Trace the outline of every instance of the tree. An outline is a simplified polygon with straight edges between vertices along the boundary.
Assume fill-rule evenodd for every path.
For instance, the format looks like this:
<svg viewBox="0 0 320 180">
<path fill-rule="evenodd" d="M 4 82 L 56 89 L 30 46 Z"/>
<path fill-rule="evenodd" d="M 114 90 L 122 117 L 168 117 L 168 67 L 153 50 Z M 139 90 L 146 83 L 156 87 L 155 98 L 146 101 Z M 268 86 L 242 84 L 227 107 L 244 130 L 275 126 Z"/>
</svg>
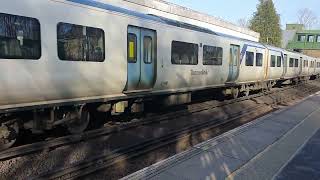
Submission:
<svg viewBox="0 0 320 180">
<path fill-rule="evenodd" d="M 244 18 L 242 18 L 238 20 L 237 23 L 240 27 L 247 28 L 250 26 L 250 22 L 246 19 Z"/>
<path fill-rule="evenodd" d="M 259 33 L 260 33 L 260 42 L 265 43 L 279 47 L 281 46 L 281 42 L 282 34 L 280 24 L 280 17 L 277 13 L 272 0 L 259 0 L 260 2 L 257 7 L 257 11 L 254 13 L 253 17 L 250 21 L 250 29 Z"/>
<path fill-rule="evenodd" d="M 317 17 L 313 11 L 307 8 L 305 8 L 298 11 L 298 22 L 299 24 L 303 24 L 305 28 L 310 29 L 314 26 L 319 22 L 317 18 Z"/>
</svg>

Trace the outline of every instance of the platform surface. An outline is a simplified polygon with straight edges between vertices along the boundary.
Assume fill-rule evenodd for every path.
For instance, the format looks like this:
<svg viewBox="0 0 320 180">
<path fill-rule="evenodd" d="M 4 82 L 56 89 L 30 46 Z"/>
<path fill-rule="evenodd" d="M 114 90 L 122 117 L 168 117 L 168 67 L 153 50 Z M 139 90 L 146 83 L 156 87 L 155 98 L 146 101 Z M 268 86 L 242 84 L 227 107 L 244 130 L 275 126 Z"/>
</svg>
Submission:
<svg viewBox="0 0 320 180">
<path fill-rule="evenodd" d="M 293 106 L 272 113 L 222 135 L 193 147 L 189 150 L 169 158 L 128 176 L 122 179 L 143 179 L 166 180 L 182 179 L 183 180 L 206 180 L 227 179 L 234 180 L 239 179 L 250 180 L 277 179 L 275 180 L 294 179 L 316 179 L 320 177 L 320 93 L 307 98 L 301 102 Z"/>
</svg>

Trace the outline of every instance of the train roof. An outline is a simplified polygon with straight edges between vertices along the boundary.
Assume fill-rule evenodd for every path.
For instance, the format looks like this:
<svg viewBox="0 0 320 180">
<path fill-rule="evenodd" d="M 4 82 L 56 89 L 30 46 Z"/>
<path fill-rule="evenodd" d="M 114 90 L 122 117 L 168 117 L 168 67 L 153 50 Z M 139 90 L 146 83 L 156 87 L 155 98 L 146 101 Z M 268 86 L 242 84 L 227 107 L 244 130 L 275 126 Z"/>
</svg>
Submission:
<svg viewBox="0 0 320 180">
<path fill-rule="evenodd" d="M 210 34 L 217 35 L 217 33 L 209 29 L 190 24 L 163 17 L 154 15 L 152 14 L 145 14 L 134 11 L 104 3 L 91 0 L 65 0 L 67 1 L 80 4 L 102 9 L 127 15 L 128 15 L 140 18 L 157 22 L 186 29 L 197 31 Z"/>
<path fill-rule="evenodd" d="M 252 43 L 255 43 L 260 44 L 257 42 L 237 37 L 234 36 L 216 32 L 207 28 L 202 27 L 195 25 L 179 21 L 156 15 L 150 14 L 146 14 L 123 8 L 108 4 L 96 1 L 90 0 L 66 0 L 66 1 L 80 4 L 89 6 L 106 10 L 123 14 L 136 17 L 143 19 L 149 20 L 173 26 L 191 30 L 209 34 L 228 38 L 238 40 L 244 41 Z"/>
</svg>

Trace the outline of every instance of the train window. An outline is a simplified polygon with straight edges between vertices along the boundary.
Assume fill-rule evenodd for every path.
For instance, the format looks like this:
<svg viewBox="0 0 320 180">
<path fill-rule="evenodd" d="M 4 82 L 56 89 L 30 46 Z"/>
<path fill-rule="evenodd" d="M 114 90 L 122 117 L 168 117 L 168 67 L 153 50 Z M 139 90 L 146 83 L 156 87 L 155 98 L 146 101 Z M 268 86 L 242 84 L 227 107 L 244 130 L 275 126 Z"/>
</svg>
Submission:
<svg viewBox="0 0 320 180">
<path fill-rule="evenodd" d="M 277 56 L 277 67 L 281 67 L 281 60 L 282 60 L 281 56 Z"/>
<path fill-rule="evenodd" d="M 65 23 L 59 23 L 57 27 L 57 31 L 58 41 L 57 39 L 58 47 L 58 55 L 61 60 L 70 61 L 84 61 L 103 62 L 105 58 L 104 31 L 101 29 L 90 27 L 84 26 Z"/>
<path fill-rule="evenodd" d="M 222 65 L 223 53 L 223 49 L 221 47 L 217 47 L 204 45 L 203 48 L 203 65 Z"/>
<path fill-rule="evenodd" d="M 256 66 L 262 66 L 263 62 L 263 54 L 261 53 L 256 53 Z"/>
<path fill-rule="evenodd" d="M 41 55 L 41 43 L 40 24 L 38 20 L 34 18 L 24 17 L 22 16 L 12 15 L 0 13 L 0 58 L 5 59 L 26 59 L 35 60 L 40 59 Z"/>
<path fill-rule="evenodd" d="M 308 67 L 308 61 L 306 60 L 304 60 L 304 67 Z"/>
<path fill-rule="evenodd" d="M 306 35 L 298 35 L 298 41 L 303 42 L 306 40 Z"/>
<path fill-rule="evenodd" d="M 173 41 L 172 43 L 171 58 L 172 64 L 192 65 L 197 65 L 198 63 L 198 48 L 199 50 L 198 44 L 189 43 L 176 41 Z"/>
<path fill-rule="evenodd" d="M 318 35 L 317 38 L 317 42 L 320 43 L 320 35 Z"/>
<path fill-rule="evenodd" d="M 254 53 L 252 52 L 247 51 L 246 54 L 246 64 L 245 62 L 246 66 L 253 66 L 254 64 Z"/>
<path fill-rule="evenodd" d="M 276 56 L 272 55 L 271 54 L 271 58 L 270 67 L 275 67 L 276 65 Z"/>
<path fill-rule="evenodd" d="M 299 65 L 299 59 L 295 59 L 295 64 L 294 62 L 295 65 L 293 66 L 298 67 Z"/>
<path fill-rule="evenodd" d="M 308 40 L 307 38 L 308 42 L 314 42 L 314 35 L 308 35 Z"/>
<path fill-rule="evenodd" d="M 289 63 L 289 67 L 294 67 L 294 58 L 290 58 Z"/>
<path fill-rule="evenodd" d="M 152 63 L 152 38 L 149 36 L 145 36 L 144 39 L 144 48 L 143 50 L 144 54 L 143 52 L 144 56 L 144 62 L 148 64 Z"/>
<path fill-rule="evenodd" d="M 128 36 L 128 43 L 127 48 L 128 48 L 127 52 L 128 52 L 127 56 L 127 60 L 129 63 L 133 63 L 137 62 L 137 36 L 135 34 L 129 33 Z"/>
</svg>

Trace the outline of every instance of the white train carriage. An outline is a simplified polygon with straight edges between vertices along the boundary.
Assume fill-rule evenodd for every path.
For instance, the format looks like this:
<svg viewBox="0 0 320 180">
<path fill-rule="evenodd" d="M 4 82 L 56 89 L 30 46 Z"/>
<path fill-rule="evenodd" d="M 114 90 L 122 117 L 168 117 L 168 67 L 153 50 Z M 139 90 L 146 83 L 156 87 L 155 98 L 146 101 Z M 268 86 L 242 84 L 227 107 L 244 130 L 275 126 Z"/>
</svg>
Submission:
<svg viewBox="0 0 320 180">
<path fill-rule="evenodd" d="M 267 71 L 266 75 L 267 80 L 277 80 L 281 78 L 283 76 L 285 67 L 283 62 L 282 53 L 283 50 L 282 49 L 269 46 L 265 46 L 268 48 L 268 54 L 267 59 L 268 57 Z"/>
<path fill-rule="evenodd" d="M 169 104 L 177 104 L 189 102 L 193 91 L 216 88 L 223 90 L 230 90 L 234 97 L 238 97 L 239 91 L 249 93 L 251 89 L 262 89 L 265 85 L 278 80 L 295 79 L 302 75 L 307 76 L 305 69 L 302 69 L 302 55 L 257 43 L 218 34 L 207 29 L 157 16 L 143 14 L 112 6 L 100 1 L 84 0 L 9 0 L 5 0 L 0 7 L 0 112 L 1 128 L 0 139 L 9 140 L 6 146 L 10 146 L 15 140 L 11 134 L 19 128 L 27 128 L 37 132 L 49 129 L 58 125 L 67 125 L 70 132 L 75 133 L 83 131 L 87 126 L 92 113 L 97 111 L 109 113 L 119 113 L 129 110 L 134 112 L 143 110 L 143 101 L 148 97 L 161 96 L 163 100 Z M 319 73 L 320 60 L 315 71 L 315 66 L 308 71 L 309 75 Z M 30 119 L 24 118 L 29 116 L 18 116 L 18 110 L 32 115 Z"/>
</svg>

